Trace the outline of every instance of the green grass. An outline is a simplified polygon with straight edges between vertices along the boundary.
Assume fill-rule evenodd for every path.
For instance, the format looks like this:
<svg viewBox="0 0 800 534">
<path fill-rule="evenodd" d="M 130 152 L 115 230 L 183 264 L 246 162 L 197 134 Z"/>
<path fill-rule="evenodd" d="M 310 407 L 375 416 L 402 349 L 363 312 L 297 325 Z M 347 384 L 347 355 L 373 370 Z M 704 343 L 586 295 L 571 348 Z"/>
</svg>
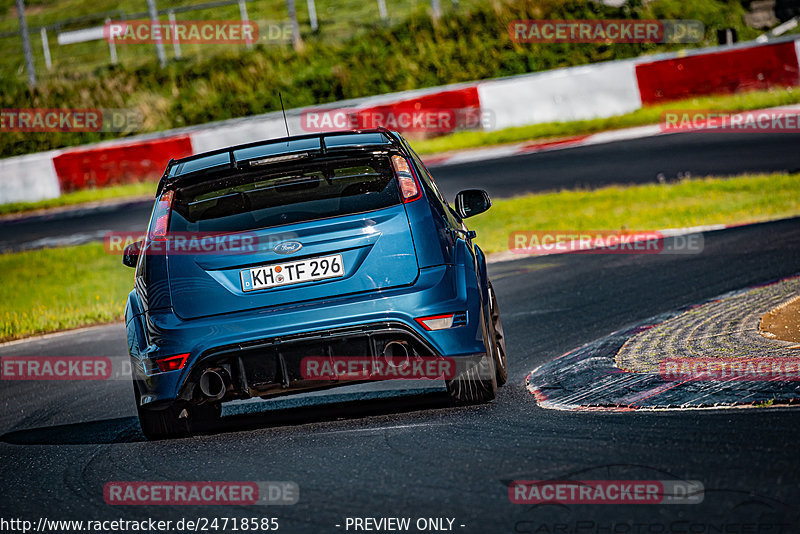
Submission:
<svg viewBox="0 0 800 534">
<path fill-rule="evenodd" d="M 740 94 L 699 97 L 653 106 L 645 107 L 630 113 L 607 118 L 554 123 L 546 123 L 510 128 L 492 132 L 459 132 L 436 138 L 414 142 L 414 146 L 420 154 L 430 154 L 452 150 L 462 149 L 547 138 L 594 133 L 608 130 L 659 123 L 663 112 L 669 110 L 706 110 L 736 112 L 800 103 L 800 89 L 787 88 L 774 90 L 746 92 Z"/>
<path fill-rule="evenodd" d="M 109 50 L 104 40 L 58 46 L 55 30 L 49 33 L 49 42 L 53 65 L 52 71 L 46 71 L 43 49 L 38 30 L 42 26 L 59 24 L 66 30 L 101 25 L 106 17 L 116 20 L 147 12 L 144 0 L 98 0 L 92 3 L 81 0 L 33 0 L 25 2 L 28 25 L 32 32 L 32 45 L 37 71 L 43 80 L 67 71 L 71 73 L 87 73 L 109 64 Z M 387 3 L 389 21 L 380 21 L 376 0 L 316 0 L 319 28 L 316 33 L 311 31 L 307 2 L 296 1 L 298 20 L 304 39 L 332 44 L 358 37 L 377 27 L 400 23 L 415 11 L 429 11 L 430 0 L 393 0 Z M 742 25 L 741 16 L 745 11 L 739 6 L 717 0 L 695 0 L 691 6 L 670 0 L 657 0 L 650 6 L 636 7 L 632 10 L 618 10 L 614 13 L 637 18 L 699 18 L 711 29 L 718 27 L 737 27 L 745 40 L 754 31 Z M 18 36 L 0 38 L 0 74 L 11 76 L 24 76 L 23 57 Z M 288 19 L 285 0 L 260 0 L 246 3 L 249 19 L 254 22 L 281 22 Z M 199 20 L 204 19 L 239 20 L 239 7 L 235 4 L 175 14 L 178 20 Z M 127 65 L 140 66 L 152 60 L 155 54 L 153 45 L 125 46 L 117 46 L 118 61 Z M 551 18 L 571 18 L 572 10 L 582 9 L 586 1 L 565 2 L 565 7 L 548 0 L 528 1 L 543 19 L 551 10 L 557 13 Z M 19 27 L 13 0 L 0 0 L 0 32 L 15 32 Z M 477 0 L 460 0 L 457 8 L 449 1 L 440 2 L 445 14 L 470 10 L 481 5 L 490 5 L 495 10 L 502 10 L 504 2 Z M 183 57 L 210 57 L 222 51 L 227 45 L 186 45 L 182 47 Z M 180 8 L 203 3 L 199 0 L 158 0 L 157 5 L 160 10 Z M 602 16 L 607 10 L 597 7 L 588 11 L 588 15 Z M 173 57 L 172 47 L 168 45 L 165 50 L 169 58 Z M 526 13 L 520 13 L 519 18 L 525 18 Z M 94 19 L 80 21 L 88 16 Z"/>
<path fill-rule="evenodd" d="M 511 232 L 529 230 L 599 230 L 612 229 L 653 230 L 721 223 L 743 223 L 800 215 L 800 174 L 745 176 L 727 179 L 709 178 L 667 184 L 610 187 L 589 191 L 566 191 L 497 200 L 491 210 L 470 220 L 470 227 L 477 231 L 479 245 L 490 253 L 508 250 L 508 237 Z M 125 297 L 132 287 L 133 270 L 122 266 L 119 256 L 107 254 L 100 243 L 77 246 L 0 255 L 0 315 L 2 319 L 0 341 L 18 338 L 39 333 L 122 319 Z"/>
<path fill-rule="evenodd" d="M 85 245 L 55 249 L 48 249 L 0 255 L 0 278 L 3 282 L 0 286 L 0 341 L 8 340 L 45 332 L 74 328 L 85 325 L 122 320 L 126 295 L 133 287 L 133 270 L 122 265 L 120 256 L 107 254 L 99 242 Z"/>
<path fill-rule="evenodd" d="M 706 178 L 663 184 L 607 187 L 595 190 L 557 192 L 497 200 L 489 211 L 468 221 L 468 225 L 477 232 L 479 245 L 488 253 L 507 251 L 510 232 L 516 231 L 539 230 L 655 230 L 715 224 L 729 224 L 761 221 L 800 215 L 800 174 L 773 174 L 769 175 L 749 175 L 732 178 Z"/>
<path fill-rule="evenodd" d="M 42 42 L 37 28 L 75 18 L 96 16 L 96 20 L 67 24 L 65 30 L 102 25 L 105 17 L 115 20 L 146 12 L 148 7 L 143 0 L 101 0 L 89 3 L 84 0 L 45 0 L 31 5 L 28 1 L 26 10 L 28 25 L 32 30 L 32 45 L 37 73 L 42 81 L 65 72 L 90 74 L 96 69 L 110 65 L 108 44 L 104 41 L 95 41 L 59 46 L 56 31 L 50 31 L 48 37 L 53 70 L 46 69 Z M 412 11 L 425 6 L 425 0 L 395 0 L 388 3 L 388 21 L 380 21 L 377 2 L 356 0 L 316 0 L 319 28 L 315 34 L 311 31 L 307 2 L 301 1 L 295 2 L 303 38 L 338 43 L 364 33 L 377 26 L 396 23 L 406 18 Z M 260 26 L 288 21 L 286 0 L 260 0 L 247 3 L 248 19 Z M 0 51 L 4 53 L 0 62 L 0 72 L 9 75 L 16 75 L 23 60 L 19 37 L 0 38 Z M 232 5 L 176 13 L 176 20 L 240 20 L 239 6 Z M 117 50 L 119 62 L 129 66 L 141 66 L 155 59 L 154 45 L 118 45 Z M 213 56 L 232 47 L 225 44 L 184 44 L 180 47 L 183 57 L 200 58 Z M 0 31 L 17 31 L 18 23 L 15 9 L 8 9 L 1 15 L 4 0 L 0 0 Z M 157 5 L 159 10 L 202 4 L 202 0 L 158 0 Z M 172 44 L 166 44 L 165 49 L 168 59 L 175 59 Z M 462 9 L 473 7 L 479 0 L 462 0 Z M 450 2 L 444 2 L 444 9 L 452 9 Z M 244 51 L 245 45 L 232 45 Z M 161 21 L 167 20 L 167 16 L 160 16 Z"/>
<path fill-rule="evenodd" d="M 774 405 L 775 405 L 775 398 L 770 399 L 770 400 L 757 403 L 754 403 L 754 407 L 762 408 L 766 407 L 770 407 Z"/>
<path fill-rule="evenodd" d="M 113 199 L 132 198 L 155 195 L 156 184 L 148 182 L 112 186 L 107 188 L 97 189 L 91 189 L 64 194 L 56 198 L 32 202 L 19 202 L 0 205 L 0 215 L 25 212 L 41 209 L 69 206 Z"/>
</svg>

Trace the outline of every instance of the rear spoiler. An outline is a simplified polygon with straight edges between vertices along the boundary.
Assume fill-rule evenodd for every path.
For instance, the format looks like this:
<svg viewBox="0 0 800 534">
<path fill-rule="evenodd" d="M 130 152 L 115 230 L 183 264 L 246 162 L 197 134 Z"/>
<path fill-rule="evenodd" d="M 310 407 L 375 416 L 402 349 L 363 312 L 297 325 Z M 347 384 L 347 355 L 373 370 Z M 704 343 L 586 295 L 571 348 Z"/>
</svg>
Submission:
<svg viewBox="0 0 800 534">
<path fill-rule="evenodd" d="M 335 153 L 354 151 L 362 152 L 374 149 L 379 146 L 388 146 L 404 153 L 402 140 L 397 133 L 383 128 L 367 130 L 352 130 L 322 133 L 288 137 L 233 146 L 228 148 L 211 151 L 179 159 L 170 159 L 157 187 L 156 198 L 160 195 L 167 185 L 199 178 L 211 174 L 216 175 L 225 171 L 247 170 L 260 166 L 276 163 L 283 163 Z M 235 159 L 235 153 L 247 149 L 283 143 L 314 138 L 319 139 L 319 148 L 286 153 L 282 153 L 239 160 Z M 325 142 L 326 137 L 370 133 L 380 133 L 387 138 L 388 142 L 381 144 L 347 145 L 328 147 Z M 183 173 L 173 172 L 179 165 L 207 158 L 228 155 L 228 157 L 216 164 L 194 171 Z"/>
</svg>

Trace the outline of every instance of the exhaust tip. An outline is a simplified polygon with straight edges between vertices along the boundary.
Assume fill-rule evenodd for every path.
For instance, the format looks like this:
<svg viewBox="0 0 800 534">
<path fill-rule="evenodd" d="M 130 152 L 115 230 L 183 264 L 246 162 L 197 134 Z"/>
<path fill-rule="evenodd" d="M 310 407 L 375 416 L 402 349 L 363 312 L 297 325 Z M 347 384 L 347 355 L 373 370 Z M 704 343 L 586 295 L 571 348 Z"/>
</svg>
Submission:
<svg viewBox="0 0 800 534">
<path fill-rule="evenodd" d="M 230 380 L 227 372 L 222 369 L 206 369 L 200 377 L 199 385 L 200 389 L 204 396 L 212 400 L 221 400 L 227 391 Z"/>
<path fill-rule="evenodd" d="M 392 367 L 401 367 L 410 363 L 410 351 L 407 343 L 403 341 L 389 341 L 384 347 L 382 353 L 382 357 L 387 364 Z"/>
</svg>

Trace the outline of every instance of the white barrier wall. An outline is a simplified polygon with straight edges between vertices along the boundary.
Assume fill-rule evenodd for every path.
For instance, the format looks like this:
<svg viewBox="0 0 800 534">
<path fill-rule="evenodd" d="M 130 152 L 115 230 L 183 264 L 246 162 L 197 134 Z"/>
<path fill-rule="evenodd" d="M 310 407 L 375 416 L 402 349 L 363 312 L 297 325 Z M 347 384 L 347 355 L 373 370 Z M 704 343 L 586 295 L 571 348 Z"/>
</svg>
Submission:
<svg viewBox="0 0 800 534">
<path fill-rule="evenodd" d="M 14 202 L 33 201 L 60 197 L 60 188 L 59 183 L 53 162 L 53 158 L 58 152 L 53 150 L 49 152 L 30 154 L 0 160 L 0 205 Z"/>
<path fill-rule="evenodd" d="M 798 60 L 800 66 L 800 39 L 798 39 L 794 41 L 796 54 Z"/>
<path fill-rule="evenodd" d="M 266 139 L 283 137 L 287 134 L 282 112 L 271 112 L 257 116 L 227 120 L 192 128 L 189 133 L 194 151 L 198 153 L 223 148 L 234 145 L 260 141 Z M 387 104 L 475 85 L 474 83 L 461 84 L 419 89 L 352 99 L 309 107 L 317 110 L 350 108 L 354 110 L 366 107 Z M 305 108 L 286 109 L 287 120 L 290 134 L 295 135 L 314 133 L 303 128 L 301 115 Z"/>
<path fill-rule="evenodd" d="M 230 124 L 225 124 L 191 132 L 190 137 L 193 149 L 196 154 L 240 144 L 244 144 L 272 138 L 286 137 L 286 128 L 282 115 L 278 117 L 261 117 L 252 120 L 240 121 Z M 294 135 L 301 134 L 299 117 L 287 117 L 290 132 Z"/>
<path fill-rule="evenodd" d="M 641 100 L 635 73 L 635 60 L 626 60 L 553 70 L 510 78 L 478 83 L 478 89 L 482 110 L 494 117 L 493 130 L 538 123 L 603 118 L 635 111 L 641 107 Z"/>
</svg>

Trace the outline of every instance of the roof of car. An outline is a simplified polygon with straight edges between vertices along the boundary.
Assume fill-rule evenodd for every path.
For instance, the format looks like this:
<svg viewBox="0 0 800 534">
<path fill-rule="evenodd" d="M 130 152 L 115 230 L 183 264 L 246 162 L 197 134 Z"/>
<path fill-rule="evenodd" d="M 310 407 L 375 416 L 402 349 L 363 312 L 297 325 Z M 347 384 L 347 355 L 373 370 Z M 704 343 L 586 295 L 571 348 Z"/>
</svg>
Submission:
<svg viewBox="0 0 800 534">
<path fill-rule="evenodd" d="M 179 159 L 170 161 L 159 183 L 157 194 L 159 194 L 165 185 L 188 175 L 199 175 L 209 171 L 218 171 L 228 169 L 237 169 L 270 163 L 300 159 L 316 154 L 326 154 L 332 151 L 380 146 L 401 146 L 399 134 L 383 128 L 363 130 L 345 130 L 292 136 L 249 143 L 202 153 Z"/>
</svg>

